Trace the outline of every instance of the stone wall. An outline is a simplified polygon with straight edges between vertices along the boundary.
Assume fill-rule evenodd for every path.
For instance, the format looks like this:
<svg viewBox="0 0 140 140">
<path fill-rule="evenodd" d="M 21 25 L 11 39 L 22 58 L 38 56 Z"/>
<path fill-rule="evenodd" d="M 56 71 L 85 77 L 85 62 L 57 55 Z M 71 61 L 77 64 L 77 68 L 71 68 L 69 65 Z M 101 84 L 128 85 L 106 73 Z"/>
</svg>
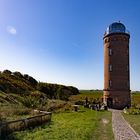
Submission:
<svg viewBox="0 0 140 140">
<path fill-rule="evenodd" d="M 14 121 L 2 122 L 0 124 L 0 138 L 4 138 L 5 137 L 9 134 L 15 131 L 21 131 L 26 129 L 30 129 L 43 124 L 51 121 L 51 112 L 41 112 L 43 113 L 32 117 L 31 117 L 23 119 L 15 120 Z"/>
</svg>

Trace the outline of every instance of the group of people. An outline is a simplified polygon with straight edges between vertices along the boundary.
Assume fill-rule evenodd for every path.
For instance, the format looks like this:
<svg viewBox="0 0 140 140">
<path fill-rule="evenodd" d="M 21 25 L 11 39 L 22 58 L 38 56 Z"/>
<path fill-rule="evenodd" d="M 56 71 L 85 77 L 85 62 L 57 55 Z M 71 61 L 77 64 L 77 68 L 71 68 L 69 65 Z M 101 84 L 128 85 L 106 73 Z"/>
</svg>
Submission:
<svg viewBox="0 0 140 140">
<path fill-rule="evenodd" d="M 85 101 L 84 107 L 90 108 L 90 109 L 99 111 L 100 110 L 102 109 L 107 110 L 107 108 L 104 104 L 99 101 L 97 103 L 93 102 L 89 102 L 87 97 L 86 96 Z"/>
</svg>

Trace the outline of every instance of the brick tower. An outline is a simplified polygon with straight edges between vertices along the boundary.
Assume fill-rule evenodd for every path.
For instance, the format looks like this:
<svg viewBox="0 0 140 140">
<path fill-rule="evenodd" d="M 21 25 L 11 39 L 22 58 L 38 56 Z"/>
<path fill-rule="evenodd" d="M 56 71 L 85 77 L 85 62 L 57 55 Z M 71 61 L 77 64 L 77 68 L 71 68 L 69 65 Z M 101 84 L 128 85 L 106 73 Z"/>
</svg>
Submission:
<svg viewBox="0 0 140 140">
<path fill-rule="evenodd" d="M 129 72 L 130 74 L 129 67 L 129 39 L 130 37 L 129 32 L 128 32 L 123 24 L 119 22 L 114 22 L 108 27 L 105 33 L 103 38 L 104 42 L 104 96 L 103 94 L 104 103 L 110 108 L 122 109 L 125 107 L 129 107 L 131 103 L 130 94 L 130 81 Z"/>
</svg>

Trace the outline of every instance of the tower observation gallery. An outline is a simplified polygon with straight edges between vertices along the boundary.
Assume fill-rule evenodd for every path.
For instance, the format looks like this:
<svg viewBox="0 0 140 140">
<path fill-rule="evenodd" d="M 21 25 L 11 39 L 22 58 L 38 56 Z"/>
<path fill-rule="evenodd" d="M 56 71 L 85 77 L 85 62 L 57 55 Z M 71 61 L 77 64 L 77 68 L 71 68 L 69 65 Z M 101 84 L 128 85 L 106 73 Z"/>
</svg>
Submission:
<svg viewBox="0 0 140 140">
<path fill-rule="evenodd" d="M 104 102 L 109 108 L 122 109 L 125 107 L 129 107 L 131 103 L 130 92 L 130 78 L 129 59 L 129 41 L 130 35 L 123 23 L 117 22 L 115 22 L 110 25 L 109 26 L 105 32 L 103 39 L 104 41 L 104 91 L 103 98 Z"/>
</svg>

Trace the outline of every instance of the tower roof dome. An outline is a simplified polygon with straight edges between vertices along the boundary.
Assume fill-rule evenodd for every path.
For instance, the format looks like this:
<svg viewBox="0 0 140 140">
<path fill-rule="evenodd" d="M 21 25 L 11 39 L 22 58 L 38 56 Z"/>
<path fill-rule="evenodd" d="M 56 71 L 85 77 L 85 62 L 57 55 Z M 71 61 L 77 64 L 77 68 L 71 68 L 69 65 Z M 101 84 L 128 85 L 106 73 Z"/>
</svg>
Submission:
<svg viewBox="0 0 140 140">
<path fill-rule="evenodd" d="M 119 22 L 115 22 L 111 24 L 110 24 L 106 31 L 106 34 L 115 33 L 127 33 L 126 29 L 124 25 L 125 24 L 123 24 Z"/>
</svg>

